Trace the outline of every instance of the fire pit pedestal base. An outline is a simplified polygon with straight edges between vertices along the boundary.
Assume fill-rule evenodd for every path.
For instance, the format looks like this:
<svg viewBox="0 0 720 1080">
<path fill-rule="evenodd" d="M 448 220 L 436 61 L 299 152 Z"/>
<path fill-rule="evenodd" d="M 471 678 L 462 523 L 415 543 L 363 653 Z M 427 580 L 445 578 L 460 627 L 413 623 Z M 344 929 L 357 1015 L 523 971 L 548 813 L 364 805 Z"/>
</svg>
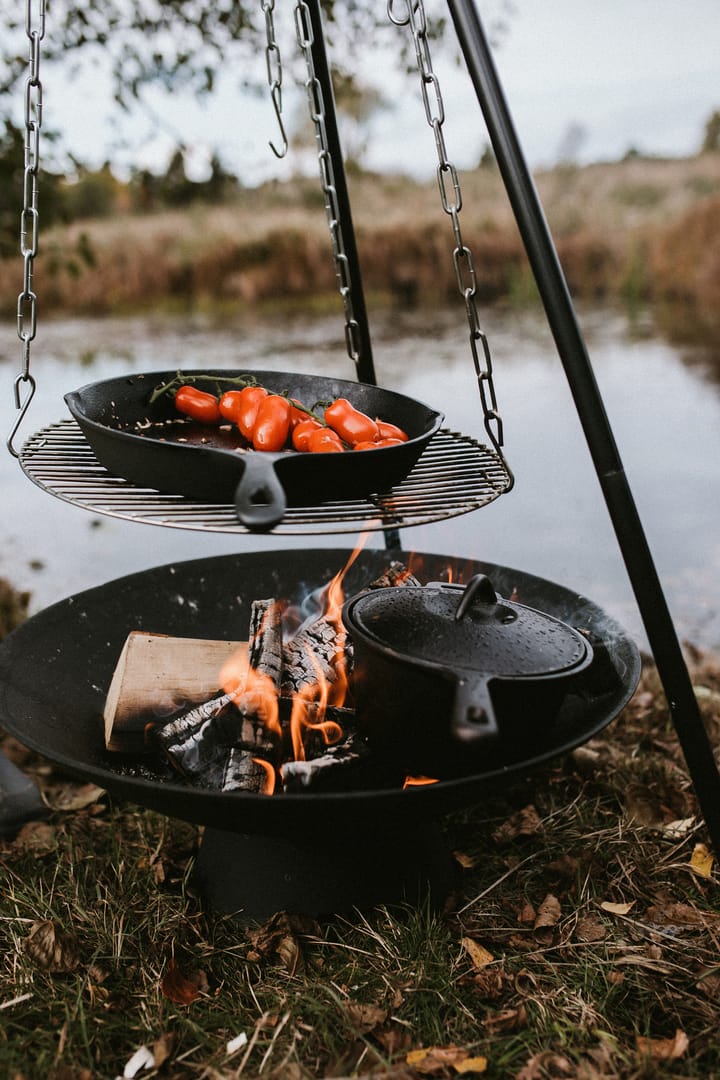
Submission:
<svg viewBox="0 0 720 1080">
<path fill-rule="evenodd" d="M 410 832 L 405 821 L 398 830 L 385 822 L 360 833 L 339 834 L 332 833 L 294 838 L 243 834 L 212 828 L 205 829 L 196 864 L 196 878 L 206 900 L 218 912 L 265 919 L 279 910 L 318 917 L 373 907 L 377 904 L 428 901 L 435 906 L 441 905 L 454 884 L 453 863 L 440 828 L 435 823 L 421 822 Z"/>
</svg>

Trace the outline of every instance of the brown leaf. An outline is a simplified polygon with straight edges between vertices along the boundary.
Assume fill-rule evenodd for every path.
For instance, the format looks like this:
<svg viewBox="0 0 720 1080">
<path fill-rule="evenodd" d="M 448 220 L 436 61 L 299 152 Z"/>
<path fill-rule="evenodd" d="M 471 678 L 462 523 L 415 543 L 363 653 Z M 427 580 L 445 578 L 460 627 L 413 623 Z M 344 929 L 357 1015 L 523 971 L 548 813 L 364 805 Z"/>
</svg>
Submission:
<svg viewBox="0 0 720 1080">
<path fill-rule="evenodd" d="M 561 908 L 559 900 L 552 894 L 548 894 L 540 905 L 533 929 L 534 935 L 537 941 L 546 944 L 552 941 L 555 927 L 561 915 Z"/>
<path fill-rule="evenodd" d="M 626 903 L 616 903 L 608 901 L 603 901 L 600 905 L 602 910 L 610 914 L 616 914 L 622 916 L 627 915 L 633 907 L 635 902 L 633 901 Z"/>
<path fill-rule="evenodd" d="M 61 974 L 74 971 L 79 963 L 80 951 L 77 939 L 71 934 L 57 928 L 51 920 L 34 923 L 25 942 L 25 950 L 29 957 L 40 967 L 52 973 Z"/>
<path fill-rule="evenodd" d="M 525 1006 L 522 1002 L 518 1007 L 506 1009 L 492 1015 L 487 1016 L 482 1022 L 484 1026 L 493 1034 L 516 1031 L 527 1026 L 527 1014 Z"/>
<path fill-rule="evenodd" d="M 71 812 L 86 808 L 99 800 L 105 793 L 104 789 L 89 783 L 81 785 L 68 783 L 55 788 L 49 789 L 46 793 L 47 800 L 51 808 L 56 811 Z"/>
<path fill-rule="evenodd" d="M 537 916 L 537 912 L 533 906 L 529 901 L 524 900 L 517 911 L 517 921 L 521 924 L 533 924 Z"/>
<path fill-rule="evenodd" d="M 199 998 L 202 994 L 207 992 L 208 988 L 207 978 L 204 972 L 200 970 L 194 972 L 187 976 L 182 973 L 174 957 L 170 961 L 160 983 L 160 990 L 165 997 L 177 1004 L 188 1005 Z"/>
<path fill-rule="evenodd" d="M 590 943 L 600 941 L 606 937 L 607 929 L 600 919 L 591 914 L 579 918 L 575 930 L 575 937 L 580 941 Z"/>
<path fill-rule="evenodd" d="M 704 843 L 697 843 L 694 848 L 691 856 L 690 865 L 693 871 L 699 876 L 712 880 L 713 876 L 712 872 L 714 863 L 714 859 L 712 854 Z"/>
<path fill-rule="evenodd" d="M 457 1046 L 452 1045 L 445 1047 L 433 1047 L 411 1051 L 405 1057 L 405 1062 L 422 1075 L 437 1076 L 442 1076 L 448 1068 L 452 1068 L 456 1071 L 460 1071 L 462 1064 L 473 1057 L 467 1050 Z M 486 1059 L 473 1059 L 478 1061 L 483 1060 L 485 1064 L 482 1069 L 477 1069 L 474 1071 L 483 1071 L 487 1064 Z"/>
<path fill-rule="evenodd" d="M 678 926 L 702 928 L 710 922 L 718 921 L 719 915 L 709 912 L 702 912 L 695 907 L 681 902 L 671 902 L 663 905 L 653 905 L 647 909 L 646 917 L 650 922 L 664 926 Z"/>
<path fill-rule="evenodd" d="M 494 842 L 499 846 L 507 845 L 520 836 L 527 836 L 534 835 L 542 831 L 542 822 L 534 806 L 531 804 L 514 814 L 495 830 L 492 835 Z"/>
<path fill-rule="evenodd" d="M 366 1034 L 385 1023 L 389 1015 L 387 1010 L 374 1005 L 350 1002 L 345 1007 L 346 1013 L 353 1027 L 361 1034 Z"/>
<path fill-rule="evenodd" d="M 680 1029 L 676 1029 L 674 1036 L 670 1038 L 663 1038 L 655 1039 L 636 1036 L 636 1044 L 639 1051 L 643 1054 L 649 1056 L 654 1062 L 676 1060 L 685 1055 L 689 1047 L 689 1040 L 685 1032 Z"/>
<path fill-rule="evenodd" d="M 56 850 L 57 842 L 57 832 L 55 827 L 43 821 L 31 821 L 23 825 L 13 840 L 13 848 L 20 851 L 32 851 L 38 855 Z"/>
<path fill-rule="evenodd" d="M 291 976 L 301 972 L 305 966 L 299 939 L 301 935 L 320 932 L 316 921 L 304 916 L 278 911 L 262 927 L 246 932 L 252 946 L 246 957 L 253 962 L 260 962 L 264 960 L 279 960 Z"/>
<path fill-rule="evenodd" d="M 501 967 L 495 966 L 486 968 L 472 976 L 471 983 L 476 993 L 482 998 L 489 1001 L 494 1001 L 501 997 L 510 979 Z"/>
<path fill-rule="evenodd" d="M 172 1051 L 174 1039 L 173 1034 L 163 1033 L 158 1038 L 153 1044 L 152 1048 L 154 1060 L 154 1067 L 159 1068 L 170 1058 Z"/>
<path fill-rule="evenodd" d="M 566 1057 L 550 1050 L 546 1050 L 532 1056 L 525 1065 L 516 1075 L 514 1080 L 550 1080 L 550 1078 L 560 1078 L 575 1075 L 574 1067 Z"/>
<path fill-rule="evenodd" d="M 467 953 L 471 961 L 473 968 L 478 972 L 494 961 L 493 955 L 483 946 L 471 938 L 465 936 L 462 940 L 462 946 Z"/>
</svg>

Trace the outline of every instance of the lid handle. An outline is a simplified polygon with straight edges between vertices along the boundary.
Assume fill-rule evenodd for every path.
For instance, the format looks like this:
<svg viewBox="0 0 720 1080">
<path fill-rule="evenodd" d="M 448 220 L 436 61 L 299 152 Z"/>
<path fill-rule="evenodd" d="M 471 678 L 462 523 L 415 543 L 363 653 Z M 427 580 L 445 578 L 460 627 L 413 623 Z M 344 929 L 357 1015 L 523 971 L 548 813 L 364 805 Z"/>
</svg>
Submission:
<svg viewBox="0 0 720 1080">
<path fill-rule="evenodd" d="M 490 580 L 485 574 L 475 574 L 467 583 L 454 617 L 456 621 L 460 621 L 477 598 L 487 604 L 497 604 L 498 597 Z"/>
</svg>

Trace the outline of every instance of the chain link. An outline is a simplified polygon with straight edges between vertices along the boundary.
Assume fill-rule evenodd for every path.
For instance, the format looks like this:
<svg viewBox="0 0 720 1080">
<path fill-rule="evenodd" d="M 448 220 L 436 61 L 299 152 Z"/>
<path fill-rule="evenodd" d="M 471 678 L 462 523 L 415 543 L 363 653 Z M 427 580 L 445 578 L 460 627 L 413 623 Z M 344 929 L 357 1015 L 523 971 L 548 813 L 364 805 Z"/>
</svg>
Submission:
<svg viewBox="0 0 720 1080">
<path fill-rule="evenodd" d="M 283 158 L 288 151 L 288 141 L 282 117 L 282 67 L 280 50 L 275 37 L 274 16 L 275 0 L 261 0 L 261 8 L 265 17 L 266 35 L 266 47 L 265 52 L 266 58 L 267 78 L 271 97 L 282 141 L 282 149 L 278 150 L 271 140 L 269 143 L 270 148 L 278 158 Z"/>
<path fill-rule="evenodd" d="M 298 45 L 304 56 L 308 75 L 306 87 L 310 117 L 315 126 L 321 184 L 324 197 L 337 283 L 344 306 L 346 350 L 357 369 L 360 360 L 360 334 L 353 304 L 350 267 L 340 221 L 340 210 L 333 166 L 326 126 L 326 112 L 321 83 L 317 76 L 312 50 L 314 39 L 309 9 L 304 0 L 298 0 L 295 9 L 296 32 Z"/>
<path fill-rule="evenodd" d="M 469 247 L 464 241 L 459 217 L 462 206 L 462 192 L 456 167 L 448 158 L 444 136 L 445 109 L 438 79 L 433 69 L 428 38 L 428 26 L 423 0 L 387 0 L 387 14 L 391 22 L 400 27 L 410 27 L 413 39 L 426 119 L 433 131 L 438 159 L 437 176 L 443 210 L 450 216 L 455 243 L 453 258 L 458 289 L 464 301 L 470 333 L 470 344 L 482 408 L 485 429 L 495 449 L 502 458 L 503 434 L 503 421 L 498 409 L 493 376 L 493 365 L 488 341 L 481 327 L 476 301 L 477 281 L 473 256 Z"/>
<path fill-rule="evenodd" d="M 38 205 L 39 139 L 42 122 L 42 85 L 40 79 L 40 44 L 45 34 L 45 0 L 26 0 L 25 30 L 29 43 L 28 73 L 25 84 L 24 111 L 25 135 L 23 197 L 20 227 L 20 250 L 23 261 L 23 287 L 17 301 L 17 332 L 22 344 L 22 367 L 14 382 L 14 399 L 16 408 L 19 412 L 6 443 L 10 452 L 17 458 L 18 454 L 13 445 L 13 440 L 35 393 L 36 382 L 30 371 L 31 345 L 37 331 L 37 298 L 33 288 L 34 261 L 38 251 Z"/>
</svg>

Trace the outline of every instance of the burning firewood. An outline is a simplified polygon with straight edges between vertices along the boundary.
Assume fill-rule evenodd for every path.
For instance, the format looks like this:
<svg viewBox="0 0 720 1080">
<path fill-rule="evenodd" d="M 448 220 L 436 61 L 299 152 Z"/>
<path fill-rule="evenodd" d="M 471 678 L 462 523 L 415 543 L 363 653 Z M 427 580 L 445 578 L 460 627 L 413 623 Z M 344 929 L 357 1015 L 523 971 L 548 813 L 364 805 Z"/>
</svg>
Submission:
<svg viewBox="0 0 720 1080">
<path fill-rule="evenodd" d="M 344 791 L 363 786 L 366 779 L 372 787 L 383 786 L 379 782 L 386 778 L 381 777 L 378 764 L 367 745 L 355 732 L 349 732 L 341 742 L 326 748 L 323 754 L 310 760 L 290 761 L 280 767 L 283 791 L 287 793 L 317 791 Z"/>
<path fill-rule="evenodd" d="M 226 791 L 271 794 L 277 780 L 280 791 L 338 790 L 398 782 L 381 776 L 365 742 L 354 731 L 354 711 L 343 706 L 352 659 L 351 644 L 341 619 L 343 596 L 340 574 L 326 587 L 323 613 L 306 621 L 288 641 L 283 641 L 283 602 L 271 597 L 251 603 L 248 644 L 200 642 L 205 664 L 210 656 L 222 658 L 213 675 L 205 669 L 202 684 L 209 687 L 205 700 L 186 700 L 185 708 L 166 722 L 160 718 L 167 708 L 169 662 L 165 666 L 161 706 L 148 677 L 150 651 L 134 669 L 129 660 L 138 657 L 138 642 L 129 638 L 116 671 L 106 707 L 106 736 L 108 748 L 128 749 L 115 722 L 132 712 L 135 736 L 142 721 L 145 749 L 154 747 L 188 783 Z M 362 591 L 408 584 L 420 584 L 402 563 L 394 562 Z M 183 665 L 174 664 L 176 682 L 184 684 L 193 661 L 184 639 L 165 638 L 164 652 L 175 643 Z"/>
</svg>

